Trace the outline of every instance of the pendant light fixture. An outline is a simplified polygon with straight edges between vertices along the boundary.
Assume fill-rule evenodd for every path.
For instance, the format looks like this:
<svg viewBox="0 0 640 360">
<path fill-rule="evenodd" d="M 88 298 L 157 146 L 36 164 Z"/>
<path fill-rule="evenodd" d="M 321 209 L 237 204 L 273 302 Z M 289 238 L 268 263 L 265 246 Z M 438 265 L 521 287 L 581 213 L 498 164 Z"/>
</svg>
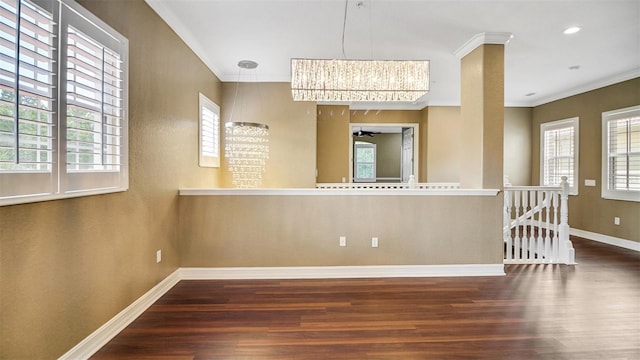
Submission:
<svg viewBox="0 0 640 360">
<path fill-rule="evenodd" d="M 269 129 L 268 125 L 260 123 L 243 121 L 233 121 L 233 114 L 238 93 L 239 83 L 236 83 L 236 89 L 230 117 L 230 121 L 225 124 L 225 157 L 228 163 L 228 168 L 232 175 L 232 183 L 234 187 L 241 188 L 256 188 L 260 187 L 262 180 L 262 176 L 266 169 L 266 163 L 269 157 Z M 257 68 L 258 64 L 250 60 L 243 60 L 238 63 L 239 71 L 246 70 L 251 70 Z"/>
<path fill-rule="evenodd" d="M 291 86 L 293 101 L 362 102 L 395 102 L 399 101 L 414 102 L 429 92 L 429 60 L 358 60 L 346 59 L 344 48 L 344 39 L 346 24 L 348 4 L 349 0 L 345 0 L 345 7 L 342 34 L 342 50 L 344 59 L 307 59 L 295 58 L 291 59 Z M 360 1 L 357 7 L 362 7 L 364 2 Z"/>
</svg>

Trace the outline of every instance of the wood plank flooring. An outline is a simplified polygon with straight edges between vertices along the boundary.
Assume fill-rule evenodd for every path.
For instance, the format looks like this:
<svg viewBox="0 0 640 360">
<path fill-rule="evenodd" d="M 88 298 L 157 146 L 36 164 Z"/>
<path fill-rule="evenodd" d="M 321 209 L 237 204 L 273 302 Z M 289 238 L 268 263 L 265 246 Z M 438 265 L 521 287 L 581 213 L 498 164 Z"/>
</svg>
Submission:
<svg viewBox="0 0 640 360">
<path fill-rule="evenodd" d="M 508 265 L 505 277 L 423 278 L 309 280 L 181 281 L 95 355 L 94 359 L 463 359 L 640 359 L 640 253 L 573 237 L 579 265 L 573 267 L 558 265 Z"/>
</svg>

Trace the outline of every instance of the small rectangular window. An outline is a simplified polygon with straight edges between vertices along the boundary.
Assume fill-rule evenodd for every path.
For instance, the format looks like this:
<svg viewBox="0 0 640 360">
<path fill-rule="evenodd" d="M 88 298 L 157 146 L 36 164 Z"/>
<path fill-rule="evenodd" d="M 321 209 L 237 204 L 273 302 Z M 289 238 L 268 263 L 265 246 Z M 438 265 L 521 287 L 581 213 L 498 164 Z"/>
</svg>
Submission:
<svg viewBox="0 0 640 360">
<path fill-rule="evenodd" d="M 220 167 L 220 107 L 209 99 L 204 95 L 199 93 L 199 114 L 200 118 L 199 125 L 199 165 L 202 167 Z"/>
<path fill-rule="evenodd" d="M 377 153 L 376 144 L 361 142 L 356 142 L 354 146 L 354 182 L 376 182 L 376 161 Z"/>
<path fill-rule="evenodd" d="M 574 195 L 578 195 L 578 128 L 579 120 L 577 117 L 568 119 L 550 122 L 541 124 L 541 169 L 540 173 L 541 177 L 540 182 L 541 186 L 558 186 L 563 176 L 567 177 L 570 188 L 570 194 Z"/>
<path fill-rule="evenodd" d="M 640 106 L 626 108 L 602 113 L 602 197 L 608 199 L 640 201 Z"/>
</svg>

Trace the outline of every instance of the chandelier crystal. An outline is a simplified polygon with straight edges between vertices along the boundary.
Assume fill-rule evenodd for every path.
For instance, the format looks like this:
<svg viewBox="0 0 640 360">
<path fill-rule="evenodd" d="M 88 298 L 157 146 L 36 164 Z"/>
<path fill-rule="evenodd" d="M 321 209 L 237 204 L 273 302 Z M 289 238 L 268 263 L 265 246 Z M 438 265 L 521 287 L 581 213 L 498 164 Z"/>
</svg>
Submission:
<svg viewBox="0 0 640 360">
<path fill-rule="evenodd" d="M 291 73 L 292 77 L 291 86 L 294 101 L 360 102 L 395 102 L 399 101 L 412 102 L 417 100 L 429 92 L 429 60 L 423 60 L 351 60 L 299 59 L 293 58 L 291 62 Z"/>
<path fill-rule="evenodd" d="M 232 184 L 238 188 L 256 188 L 260 186 L 262 181 L 262 175 L 265 171 L 266 162 L 269 157 L 269 146 L 268 141 L 269 129 L 268 125 L 258 123 L 242 122 L 227 122 L 225 125 L 225 156 L 228 160 L 228 164 L 229 170 L 232 174 Z"/>
</svg>

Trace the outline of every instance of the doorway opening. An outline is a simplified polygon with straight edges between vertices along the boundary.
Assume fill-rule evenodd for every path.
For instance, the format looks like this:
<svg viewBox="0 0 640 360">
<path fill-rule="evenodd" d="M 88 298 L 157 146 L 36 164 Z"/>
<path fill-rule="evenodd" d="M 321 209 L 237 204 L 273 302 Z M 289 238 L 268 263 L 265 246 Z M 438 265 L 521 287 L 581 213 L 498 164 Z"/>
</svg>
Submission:
<svg viewBox="0 0 640 360">
<path fill-rule="evenodd" d="M 350 131 L 349 176 L 349 182 L 408 182 L 413 174 L 416 181 L 418 172 L 419 124 L 375 123 L 350 123 Z"/>
</svg>

